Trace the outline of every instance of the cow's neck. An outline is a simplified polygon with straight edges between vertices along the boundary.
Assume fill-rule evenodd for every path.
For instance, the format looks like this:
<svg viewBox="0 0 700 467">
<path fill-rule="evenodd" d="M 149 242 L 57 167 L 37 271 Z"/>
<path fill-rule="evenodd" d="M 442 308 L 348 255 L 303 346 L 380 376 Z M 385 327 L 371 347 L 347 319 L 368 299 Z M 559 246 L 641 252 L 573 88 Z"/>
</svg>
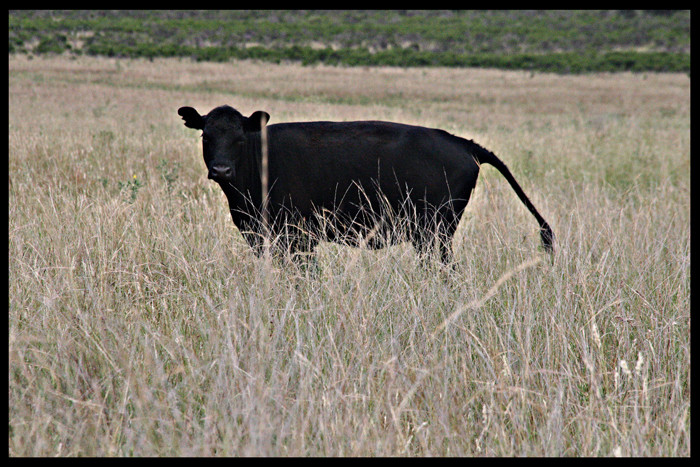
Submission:
<svg viewBox="0 0 700 467">
<path fill-rule="evenodd" d="M 260 132 L 247 134 L 243 155 L 239 160 L 236 169 L 236 176 L 233 184 L 221 185 L 228 199 L 231 214 L 234 222 L 240 230 L 258 230 L 255 221 L 259 219 L 262 207 L 261 162 L 261 141 Z"/>
</svg>

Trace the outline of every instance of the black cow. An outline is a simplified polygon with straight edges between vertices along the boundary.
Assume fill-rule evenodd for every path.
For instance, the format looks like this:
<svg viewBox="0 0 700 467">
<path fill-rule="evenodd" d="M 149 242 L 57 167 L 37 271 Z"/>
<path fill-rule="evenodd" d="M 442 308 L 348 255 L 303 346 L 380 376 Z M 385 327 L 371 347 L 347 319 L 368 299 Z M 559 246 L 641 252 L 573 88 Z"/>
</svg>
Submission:
<svg viewBox="0 0 700 467">
<path fill-rule="evenodd" d="M 270 115 L 259 110 L 247 118 L 226 104 L 202 116 L 192 107 L 181 107 L 178 112 L 187 127 L 202 130 L 203 154 L 209 177 L 219 183 L 227 197 L 233 221 L 256 253 L 261 254 L 264 236 L 274 239 L 274 251 L 295 253 L 311 251 L 321 239 L 350 245 L 379 248 L 401 241 L 411 241 L 420 254 L 434 252 L 438 247 L 443 263 L 451 259 L 450 241 L 477 181 L 480 165 L 486 163 L 495 167 L 508 181 L 520 199 L 537 220 L 544 249 L 552 253 L 554 236 L 550 227 L 531 203 L 504 163 L 491 152 L 474 143 L 441 130 L 380 121 L 280 123 L 265 127 Z M 267 176 L 268 198 L 263 200 L 264 172 Z M 262 153 L 267 141 L 267 167 Z"/>
</svg>

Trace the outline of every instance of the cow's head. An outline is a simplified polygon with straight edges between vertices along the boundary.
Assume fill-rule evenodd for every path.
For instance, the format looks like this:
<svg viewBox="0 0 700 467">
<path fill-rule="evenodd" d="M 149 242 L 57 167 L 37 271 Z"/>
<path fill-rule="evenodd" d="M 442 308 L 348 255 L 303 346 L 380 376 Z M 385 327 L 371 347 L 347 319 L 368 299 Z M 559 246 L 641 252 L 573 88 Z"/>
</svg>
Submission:
<svg viewBox="0 0 700 467">
<path fill-rule="evenodd" d="M 192 107 L 180 107 L 178 113 L 183 119 L 187 127 L 202 130 L 203 154 L 208 171 L 208 178 L 220 183 L 233 181 L 236 174 L 236 168 L 244 154 L 248 133 L 257 132 L 266 124 L 270 117 L 268 113 L 261 111 L 254 112 L 250 117 L 246 117 L 232 107 L 224 105 L 213 109 L 209 114 L 202 116 Z"/>
</svg>

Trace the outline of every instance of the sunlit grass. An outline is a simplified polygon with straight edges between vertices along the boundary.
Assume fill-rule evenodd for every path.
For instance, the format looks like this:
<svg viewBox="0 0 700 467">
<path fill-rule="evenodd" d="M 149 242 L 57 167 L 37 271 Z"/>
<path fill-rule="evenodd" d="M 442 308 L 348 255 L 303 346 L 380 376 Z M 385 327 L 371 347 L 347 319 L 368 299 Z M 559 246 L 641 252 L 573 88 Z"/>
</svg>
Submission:
<svg viewBox="0 0 700 467">
<path fill-rule="evenodd" d="M 251 63 L 211 64 L 172 60 L 134 61 L 11 58 L 9 70 L 8 335 L 9 361 L 9 455 L 133 455 L 381 455 L 686 456 L 690 453 L 690 376 L 689 81 L 686 75 L 599 75 L 572 77 L 480 70 L 349 69 Z M 486 166 L 455 237 L 455 269 L 423 264 L 408 243 L 376 252 L 321 244 L 316 271 L 255 258 L 231 222 L 224 195 L 206 176 L 198 139 L 176 116 L 178 106 L 191 105 L 206 111 L 227 102 L 247 114 L 263 108 L 273 121 L 383 119 L 443 128 L 493 149 L 508 165 L 558 237 L 553 260 L 540 251 L 537 225 L 498 172 Z"/>
</svg>

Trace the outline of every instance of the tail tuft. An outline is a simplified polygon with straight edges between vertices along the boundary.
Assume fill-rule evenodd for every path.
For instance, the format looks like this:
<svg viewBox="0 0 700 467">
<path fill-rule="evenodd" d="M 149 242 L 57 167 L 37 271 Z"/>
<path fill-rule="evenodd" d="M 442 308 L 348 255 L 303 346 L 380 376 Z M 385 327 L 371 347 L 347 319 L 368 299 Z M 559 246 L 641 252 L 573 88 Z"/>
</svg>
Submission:
<svg viewBox="0 0 700 467">
<path fill-rule="evenodd" d="M 540 228 L 540 233 L 543 246 L 546 252 L 550 254 L 554 254 L 554 235 L 552 230 L 550 226 L 545 222 Z"/>
</svg>

